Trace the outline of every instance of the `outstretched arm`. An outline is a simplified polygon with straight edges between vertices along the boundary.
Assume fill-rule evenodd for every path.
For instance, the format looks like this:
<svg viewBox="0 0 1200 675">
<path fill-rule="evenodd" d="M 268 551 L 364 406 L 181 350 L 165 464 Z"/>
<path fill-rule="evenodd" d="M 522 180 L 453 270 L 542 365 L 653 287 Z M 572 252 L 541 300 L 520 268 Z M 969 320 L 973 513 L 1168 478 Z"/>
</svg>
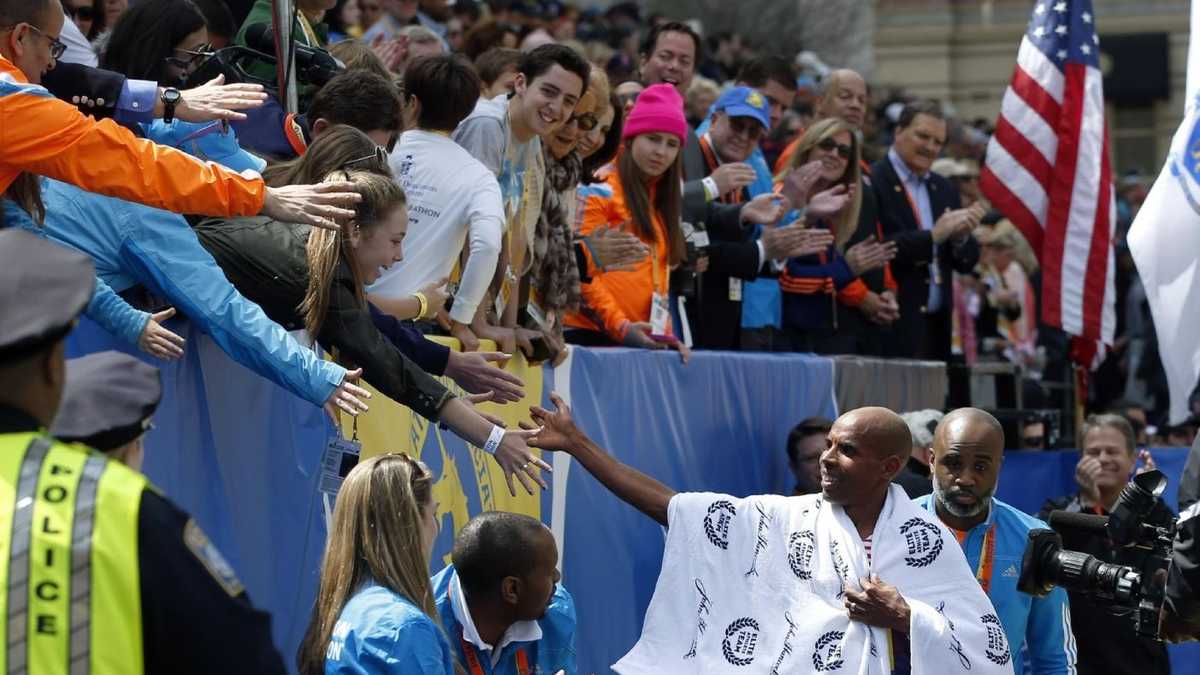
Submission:
<svg viewBox="0 0 1200 675">
<path fill-rule="evenodd" d="M 537 406 L 531 407 L 531 414 L 535 423 L 543 428 L 527 441 L 529 445 L 547 450 L 555 450 L 567 452 L 610 491 L 623 500 L 663 525 L 667 525 L 668 505 L 676 491 L 647 475 L 618 461 L 588 438 L 573 422 L 569 408 L 557 394 L 551 393 L 551 397 L 556 409 L 553 413 Z"/>
</svg>

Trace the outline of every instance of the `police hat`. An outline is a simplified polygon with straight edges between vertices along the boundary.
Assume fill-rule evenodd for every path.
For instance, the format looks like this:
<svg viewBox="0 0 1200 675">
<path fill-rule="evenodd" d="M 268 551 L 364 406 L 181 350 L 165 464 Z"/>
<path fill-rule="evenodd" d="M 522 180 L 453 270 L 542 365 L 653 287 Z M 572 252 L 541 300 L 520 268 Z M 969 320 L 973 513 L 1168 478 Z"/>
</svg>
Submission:
<svg viewBox="0 0 1200 675">
<path fill-rule="evenodd" d="M 770 128 L 770 109 L 766 98 L 758 91 L 749 87 L 734 87 L 723 94 L 716 102 L 713 109 L 716 112 L 724 112 L 731 117 L 750 117 L 759 122 L 766 131 Z"/>
<path fill-rule="evenodd" d="M 67 360 L 64 395 L 55 420 L 50 430 L 51 435 L 65 442 L 79 442 L 103 452 L 111 451 L 136 439 L 145 432 L 161 398 L 162 390 L 159 370 L 131 356 L 116 351 L 108 351 Z"/>
<path fill-rule="evenodd" d="M 0 363 L 17 360 L 53 343 L 66 335 L 91 298 L 95 282 L 93 265 L 89 257 L 20 229 L 0 229 Z"/>
</svg>

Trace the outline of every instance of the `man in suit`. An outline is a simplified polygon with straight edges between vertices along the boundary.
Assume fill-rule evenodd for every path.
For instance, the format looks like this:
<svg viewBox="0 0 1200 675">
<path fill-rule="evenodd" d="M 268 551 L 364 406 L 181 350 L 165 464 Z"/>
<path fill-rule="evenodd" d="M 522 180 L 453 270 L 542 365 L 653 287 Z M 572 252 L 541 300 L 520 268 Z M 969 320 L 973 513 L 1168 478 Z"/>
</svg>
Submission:
<svg viewBox="0 0 1200 675">
<path fill-rule="evenodd" d="M 979 261 L 980 250 L 971 233 L 983 214 L 982 204 L 962 210 L 957 192 L 947 179 L 929 170 L 946 141 L 946 123 L 939 104 L 930 100 L 907 105 L 899 118 L 894 141 L 885 158 L 875 163 L 871 171 L 883 237 L 898 244 L 898 253 L 891 266 L 898 286 L 900 317 L 893 327 L 893 339 L 887 341 L 887 356 L 947 360 L 950 354 L 952 303 L 952 272 L 968 273 Z"/>
</svg>

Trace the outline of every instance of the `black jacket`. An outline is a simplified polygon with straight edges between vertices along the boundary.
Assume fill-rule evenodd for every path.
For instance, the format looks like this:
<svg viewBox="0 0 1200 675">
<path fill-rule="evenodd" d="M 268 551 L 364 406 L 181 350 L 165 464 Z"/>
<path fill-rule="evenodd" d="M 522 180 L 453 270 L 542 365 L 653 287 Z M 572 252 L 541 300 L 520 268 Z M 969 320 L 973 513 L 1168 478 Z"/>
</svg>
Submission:
<svg viewBox="0 0 1200 675">
<path fill-rule="evenodd" d="M 105 100 L 104 106 L 80 108 L 84 113 L 98 119 L 112 117 L 122 89 L 127 79 L 122 73 L 77 64 L 60 62 L 42 77 L 41 84 L 57 98 L 70 103 L 75 96 Z"/>
<path fill-rule="evenodd" d="M 752 280 L 758 277 L 762 263 L 757 242 L 748 239 L 754 231 L 753 226 L 743 226 L 740 216 L 742 205 L 711 202 L 706 207 L 705 227 L 710 241 L 707 253 L 709 262 L 707 271 L 699 275 L 698 294 L 685 305 L 696 349 L 733 350 L 738 349 L 741 324 L 741 300 L 730 300 L 730 278 Z M 675 273 L 679 277 L 694 280 L 696 275 Z"/>
<path fill-rule="evenodd" d="M 260 305 L 268 317 L 290 331 L 304 328 L 304 321 L 298 310 L 308 283 L 306 247 L 310 226 L 278 222 L 262 217 L 204 221 L 195 229 L 201 244 L 209 251 L 232 284 L 246 297 Z M 337 266 L 330 291 L 327 312 L 316 340 L 328 349 L 336 349 L 343 359 L 364 369 L 364 379 L 388 397 L 409 407 L 425 418 L 435 420 L 441 407 L 453 394 L 389 342 L 376 326 L 366 305 L 359 302 L 355 292 L 355 282 L 348 263 L 343 259 Z"/>
<path fill-rule="evenodd" d="M 871 175 L 884 240 L 897 242 L 898 248 L 896 257 L 892 262 L 892 271 L 898 285 L 898 301 L 901 316 L 893 326 L 888 356 L 947 360 L 950 354 L 952 303 L 952 272 L 967 273 L 974 269 L 979 260 L 980 248 L 971 235 L 938 247 L 938 263 L 945 290 L 941 309 L 933 315 L 926 311 L 931 276 L 929 266 L 934 254 L 932 231 L 920 228 L 903 186 L 889 158 L 885 157 L 872 165 Z M 961 208 L 958 192 L 949 181 L 940 175 L 931 173 L 928 182 L 931 210 L 935 220 L 947 211 Z"/>
</svg>

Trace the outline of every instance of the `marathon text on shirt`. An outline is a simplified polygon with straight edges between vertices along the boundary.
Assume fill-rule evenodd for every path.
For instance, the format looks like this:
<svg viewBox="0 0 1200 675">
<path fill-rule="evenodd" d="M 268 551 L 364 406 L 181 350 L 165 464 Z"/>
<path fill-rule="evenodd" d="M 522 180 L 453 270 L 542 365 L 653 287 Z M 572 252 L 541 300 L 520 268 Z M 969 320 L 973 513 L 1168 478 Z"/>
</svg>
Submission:
<svg viewBox="0 0 1200 675">
<path fill-rule="evenodd" d="M 757 534 L 754 552 L 750 569 L 745 574 L 745 576 L 759 576 L 757 569 L 757 562 L 760 554 L 768 546 L 768 540 L 766 535 L 766 531 L 772 520 L 772 514 L 768 513 L 761 503 L 756 503 L 756 510 L 758 511 Z"/>
<path fill-rule="evenodd" d="M 900 527 L 900 533 L 903 537 L 907 546 L 908 554 L 905 558 L 906 564 L 911 567 L 926 567 L 937 559 L 943 547 L 942 537 L 936 525 L 920 518 L 911 518 Z"/>
<path fill-rule="evenodd" d="M 712 602 L 705 590 L 704 584 L 700 578 L 695 578 L 695 587 L 699 597 L 697 611 L 696 628 L 690 650 L 683 657 L 684 660 L 695 658 L 698 646 L 698 642 L 706 630 L 707 626 L 705 617 L 711 613 L 712 606 Z"/>
<path fill-rule="evenodd" d="M 845 632 L 836 630 L 824 633 L 815 643 L 812 659 L 814 670 L 818 672 L 827 672 L 837 670 L 843 666 L 842 649 L 842 641 Z"/>
<path fill-rule="evenodd" d="M 714 545 L 724 550 L 728 549 L 729 535 L 729 526 L 736 511 L 734 506 L 729 500 L 718 500 L 711 504 L 704 519 L 704 528 L 709 541 Z"/>
<path fill-rule="evenodd" d="M 741 666 L 749 665 L 754 659 L 760 631 L 759 623 L 752 618 L 744 617 L 734 621 L 727 627 L 722 647 L 725 659 L 732 665 Z"/>
</svg>

